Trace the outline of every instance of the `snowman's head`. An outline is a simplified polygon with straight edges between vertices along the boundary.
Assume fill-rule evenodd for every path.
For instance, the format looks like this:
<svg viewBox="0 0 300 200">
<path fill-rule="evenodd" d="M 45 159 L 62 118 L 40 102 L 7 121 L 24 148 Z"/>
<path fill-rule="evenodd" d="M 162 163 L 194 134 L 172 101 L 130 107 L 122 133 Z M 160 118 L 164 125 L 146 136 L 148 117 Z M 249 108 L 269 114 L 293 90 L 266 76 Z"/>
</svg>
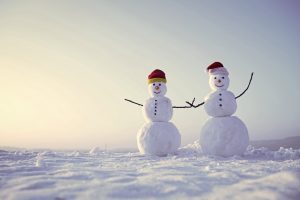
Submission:
<svg viewBox="0 0 300 200">
<path fill-rule="evenodd" d="M 166 84 L 163 82 L 153 82 L 148 85 L 148 90 L 151 97 L 155 97 L 164 96 L 166 94 L 167 90 Z"/>
<path fill-rule="evenodd" d="M 228 76 L 229 74 L 225 67 L 224 67 L 222 63 L 218 62 L 215 62 L 213 63 L 207 67 L 207 71 L 209 75 L 209 83 L 212 90 L 226 90 L 229 86 L 229 78 Z"/>
<path fill-rule="evenodd" d="M 157 69 L 152 72 L 151 73 L 148 77 L 148 89 L 151 97 L 163 96 L 165 95 L 167 91 L 166 82 L 166 78 L 165 73 L 161 70 Z"/>
<path fill-rule="evenodd" d="M 209 83 L 212 90 L 226 90 L 229 86 L 230 81 L 228 75 L 221 74 L 217 74 L 213 75 L 214 74 L 210 75 L 209 79 Z"/>
</svg>

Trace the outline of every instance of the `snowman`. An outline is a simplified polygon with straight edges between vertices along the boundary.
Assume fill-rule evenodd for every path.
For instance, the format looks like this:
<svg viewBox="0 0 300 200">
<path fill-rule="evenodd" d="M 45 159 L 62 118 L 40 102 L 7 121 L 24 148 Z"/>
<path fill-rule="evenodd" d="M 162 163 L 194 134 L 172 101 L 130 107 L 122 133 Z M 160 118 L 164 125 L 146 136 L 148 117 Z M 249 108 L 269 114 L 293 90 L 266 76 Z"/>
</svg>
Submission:
<svg viewBox="0 0 300 200">
<path fill-rule="evenodd" d="M 181 142 L 181 136 L 178 130 L 174 124 L 170 121 L 172 117 L 173 113 L 173 108 L 190 108 L 193 106 L 172 106 L 171 100 L 165 96 L 167 91 L 165 74 L 162 70 L 156 69 L 148 77 L 148 90 L 151 97 L 143 104 L 142 104 L 126 99 L 125 100 L 135 104 L 143 107 L 143 112 L 146 122 L 140 129 L 137 134 L 137 143 L 140 153 L 145 154 L 155 155 L 162 156 L 169 154 L 175 153 L 180 146 Z"/>
<path fill-rule="evenodd" d="M 190 105 L 196 108 L 204 104 L 204 108 L 206 112 L 211 118 L 207 120 L 202 128 L 200 136 L 200 144 L 204 154 L 222 156 L 226 157 L 236 155 L 242 155 L 246 149 L 249 143 L 248 131 L 246 125 L 237 117 L 232 115 L 236 112 L 237 106 L 236 99 L 243 95 L 248 89 L 252 79 L 253 73 L 251 74 L 251 78 L 245 91 L 238 96 L 236 98 L 233 93 L 227 90 L 230 81 L 228 76 L 229 74 L 225 67 L 220 62 L 216 62 L 208 66 L 207 71 L 209 75 L 209 84 L 212 90 L 205 98 L 205 101 L 195 106 L 193 103 L 186 102 Z"/>
</svg>

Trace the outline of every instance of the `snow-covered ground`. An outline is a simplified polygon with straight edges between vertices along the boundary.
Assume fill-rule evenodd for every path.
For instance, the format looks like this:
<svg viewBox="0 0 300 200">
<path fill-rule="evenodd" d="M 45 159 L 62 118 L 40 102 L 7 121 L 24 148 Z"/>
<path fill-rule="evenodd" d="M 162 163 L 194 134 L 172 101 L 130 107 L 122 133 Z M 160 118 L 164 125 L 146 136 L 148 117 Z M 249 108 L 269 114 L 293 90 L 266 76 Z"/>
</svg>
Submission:
<svg viewBox="0 0 300 200">
<path fill-rule="evenodd" d="M 270 151 L 264 148 L 256 149 L 249 147 L 244 156 L 225 158 L 204 156 L 199 147 L 199 143 L 195 143 L 181 148 L 176 155 L 170 155 L 166 157 L 143 156 L 138 153 L 124 152 L 102 151 L 95 149 L 91 151 L 74 151 L 0 150 L 0 199 L 49 199 L 53 200 L 74 199 L 244 199 L 300 199 L 300 150 L 286 149 L 282 148 L 277 151 Z"/>
</svg>

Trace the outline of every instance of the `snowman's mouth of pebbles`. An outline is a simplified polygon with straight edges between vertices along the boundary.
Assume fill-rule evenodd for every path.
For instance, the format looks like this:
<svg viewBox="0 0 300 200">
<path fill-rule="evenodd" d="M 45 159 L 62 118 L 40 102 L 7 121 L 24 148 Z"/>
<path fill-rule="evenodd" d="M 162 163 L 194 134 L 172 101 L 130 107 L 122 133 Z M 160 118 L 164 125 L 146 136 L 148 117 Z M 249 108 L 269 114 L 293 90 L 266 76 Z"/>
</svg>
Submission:
<svg viewBox="0 0 300 200">
<path fill-rule="evenodd" d="M 155 94 L 159 94 L 160 92 L 161 91 L 156 92 L 154 91 Z"/>
<path fill-rule="evenodd" d="M 220 85 L 220 86 L 216 84 L 214 85 L 217 87 L 223 87 L 225 85 Z"/>
</svg>

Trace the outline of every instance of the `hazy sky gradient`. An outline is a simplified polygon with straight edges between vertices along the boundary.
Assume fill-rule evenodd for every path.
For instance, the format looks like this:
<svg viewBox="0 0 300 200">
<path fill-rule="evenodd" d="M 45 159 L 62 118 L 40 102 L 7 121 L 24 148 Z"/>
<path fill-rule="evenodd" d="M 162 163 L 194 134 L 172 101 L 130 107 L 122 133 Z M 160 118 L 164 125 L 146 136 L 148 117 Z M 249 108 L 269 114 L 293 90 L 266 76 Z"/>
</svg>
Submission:
<svg viewBox="0 0 300 200">
<path fill-rule="evenodd" d="M 136 147 L 136 133 L 144 122 L 140 107 L 125 102 L 122 98 L 127 98 L 143 103 L 149 96 L 147 90 L 147 76 L 152 70 L 159 68 L 165 71 L 167 76 L 168 97 L 172 100 L 173 105 L 184 105 L 185 101 L 196 97 L 199 103 L 209 91 L 208 77 L 205 71 L 206 66 L 215 61 L 221 61 L 229 71 L 231 82 L 229 89 L 237 95 L 246 87 L 252 71 L 256 73 L 249 91 L 238 100 L 238 109 L 236 114 L 248 125 L 250 139 L 271 139 L 300 134 L 300 88 L 300 68 L 299 64 L 300 42 L 300 3 L 296 0 L 265 0 L 244 1 L 232 0 L 224 2 L 216 1 L 91 1 L 0 1 L 0 146 L 62 148 L 89 148 L 96 146 L 112 148 L 125 147 Z M 198 139 L 201 127 L 208 117 L 202 107 L 197 109 L 175 110 L 172 121 L 176 124 L 182 135 L 182 144 L 190 143 Z"/>
</svg>

